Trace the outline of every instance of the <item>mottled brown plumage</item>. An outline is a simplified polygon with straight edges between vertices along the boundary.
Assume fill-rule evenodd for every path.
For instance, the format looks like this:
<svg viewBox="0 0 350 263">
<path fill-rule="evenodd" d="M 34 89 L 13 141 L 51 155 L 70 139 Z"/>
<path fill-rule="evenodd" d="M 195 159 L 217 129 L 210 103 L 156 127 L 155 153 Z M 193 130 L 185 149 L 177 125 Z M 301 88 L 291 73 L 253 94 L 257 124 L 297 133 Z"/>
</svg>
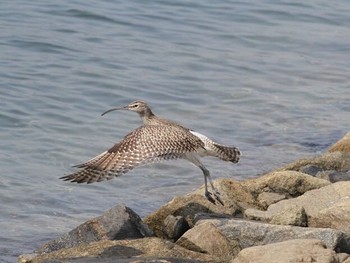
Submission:
<svg viewBox="0 0 350 263">
<path fill-rule="evenodd" d="M 138 112 L 144 124 L 127 135 L 118 143 L 111 148 L 85 163 L 75 166 L 82 170 L 60 178 L 66 181 L 81 183 L 92 183 L 111 179 L 116 176 L 119 176 L 138 166 L 172 159 L 185 158 L 197 166 L 203 171 L 205 180 L 205 194 L 209 201 L 216 203 L 212 196 L 223 205 L 219 192 L 214 188 L 209 172 L 199 160 L 199 156 L 214 156 L 226 161 L 230 161 L 235 163 L 239 161 L 240 151 L 235 147 L 230 147 L 215 143 L 215 142 L 203 135 L 186 128 L 174 122 L 160 118 L 153 114 L 148 105 L 142 101 L 136 101 L 126 106 L 111 109 L 102 114 L 103 115 L 111 111 L 123 109 Z M 207 178 L 208 180 L 214 193 L 209 193 L 207 185 Z"/>
</svg>

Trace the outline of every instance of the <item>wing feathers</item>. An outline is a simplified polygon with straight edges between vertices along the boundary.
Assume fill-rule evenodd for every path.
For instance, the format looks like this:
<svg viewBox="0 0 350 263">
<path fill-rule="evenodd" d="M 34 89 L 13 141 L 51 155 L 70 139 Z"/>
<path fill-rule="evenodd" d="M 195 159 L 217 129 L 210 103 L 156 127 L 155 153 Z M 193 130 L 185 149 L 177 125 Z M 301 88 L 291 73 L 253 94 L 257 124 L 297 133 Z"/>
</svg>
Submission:
<svg viewBox="0 0 350 263">
<path fill-rule="evenodd" d="M 110 179 L 115 176 L 119 176 L 138 166 L 170 159 L 183 158 L 185 153 L 192 152 L 196 152 L 199 148 L 203 148 L 204 144 L 199 138 L 195 136 L 186 129 L 180 126 L 160 125 L 147 125 L 141 127 L 126 135 L 122 141 L 116 144 L 108 150 L 93 158 L 85 163 L 74 166 L 83 169 L 72 174 L 61 177 L 62 180 L 80 183 L 91 183 Z"/>
</svg>

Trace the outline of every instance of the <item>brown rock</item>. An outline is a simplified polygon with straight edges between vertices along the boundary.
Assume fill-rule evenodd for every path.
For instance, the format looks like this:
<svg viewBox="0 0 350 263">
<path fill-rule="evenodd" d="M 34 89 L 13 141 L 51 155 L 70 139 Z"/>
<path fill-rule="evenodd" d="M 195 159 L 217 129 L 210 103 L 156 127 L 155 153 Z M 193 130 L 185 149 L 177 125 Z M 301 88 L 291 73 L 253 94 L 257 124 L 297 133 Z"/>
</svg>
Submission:
<svg viewBox="0 0 350 263">
<path fill-rule="evenodd" d="M 330 148 L 328 151 L 329 152 L 334 152 L 338 151 L 343 152 L 350 153 L 350 133 L 349 131 L 346 135 L 332 146 Z"/>
<path fill-rule="evenodd" d="M 250 192 L 253 196 L 258 197 L 264 192 L 268 192 L 277 193 L 283 195 L 287 197 L 294 197 L 299 196 L 310 190 L 319 188 L 330 184 L 330 182 L 307 175 L 299 172 L 293 171 L 278 171 L 276 172 L 272 172 L 255 179 L 248 180 L 241 183 L 244 188 Z M 265 207 L 266 205 L 264 201 L 260 201 L 260 204 Z"/>
<path fill-rule="evenodd" d="M 214 181 L 215 188 L 216 186 L 221 194 L 222 199 L 224 202 L 224 206 L 219 204 L 215 205 L 208 201 L 203 194 L 204 190 L 203 187 L 193 193 L 181 197 L 177 197 L 163 206 L 154 213 L 147 216 L 144 220 L 158 237 L 165 237 L 167 236 L 164 230 L 164 220 L 170 215 L 177 216 L 181 216 L 185 218 L 189 226 L 193 228 L 195 215 L 202 213 L 210 213 L 226 215 L 240 215 L 243 213 L 244 209 L 250 206 L 254 207 L 254 197 L 242 187 L 240 183 L 232 180 L 224 179 Z"/>
<path fill-rule="evenodd" d="M 304 170 L 309 166 L 318 167 L 318 171 L 327 171 L 327 170 L 343 172 L 350 170 L 350 153 L 346 152 L 335 151 L 333 152 L 328 152 L 320 156 L 298 160 L 279 169 L 279 171 L 284 171 L 288 170 L 295 171 L 300 171 Z"/>
<path fill-rule="evenodd" d="M 214 186 L 218 189 L 221 194 L 221 197 L 224 202 L 224 206 L 222 207 L 218 206 L 222 214 L 237 215 L 241 214 L 244 210 L 250 207 L 255 207 L 256 203 L 255 199 L 249 191 L 245 187 L 241 182 L 230 179 L 219 179 L 214 181 Z M 196 194 L 204 194 L 204 184 L 199 189 L 194 192 Z"/>
<path fill-rule="evenodd" d="M 263 207 L 267 207 L 284 199 L 286 199 L 286 197 L 284 194 L 280 194 L 271 192 L 263 192 L 259 194 L 257 200 Z"/>
<path fill-rule="evenodd" d="M 157 238 L 141 238 L 143 239 L 121 240 L 102 240 L 97 242 L 93 242 L 89 244 L 83 244 L 70 248 L 64 248 L 53 252 L 40 254 L 33 258 L 29 259 L 31 261 L 24 261 L 25 257 L 21 257 L 21 263 L 33 263 L 56 262 L 66 262 L 70 259 L 74 262 L 89 262 L 93 263 L 102 262 L 130 262 L 133 260 L 143 260 L 146 262 L 159 262 L 159 260 L 168 260 L 171 262 L 195 262 L 210 262 L 214 259 L 209 255 L 188 250 L 171 242 Z"/>
<path fill-rule="evenodd" d="M 294 207 L 303 207 L 307 216 L 307 225 L 311 227 L 318 227 L 338 229 L 350 234 L 350 182 L 338 182 L 319 189 L 312 190 L 299 197 L 292 199 L 284 200 L 272 205 L 265 211 L 256 211 L 251 209 L 246 211 L 248 217 L 264 221 L 269 222 L 274 218 L 278 218 Z"/>
<path fill-rule="evenodd" d="M 274 263 L 284 263 L 307 262 L 330 263 L 341 262 L 340 259 L 343 260 L 347 257 L 344 255 L 337 255 L 333 250 L 325 248 L 325 246 L 322 241 L 315 239 L 296 239 L 282 242 L 265 245 L 261 246 L 257 246 L 248 248 L 242 250 L 238 255 L 231 263 L 267 263 L 265 262 Z"/>
<path fill-rule="evenodd" d="M 215 260 L 219 262 L 223 262 L 231 260 L 240 250 L 236 241 L 232 241 L 226 238 L 221 231 L 208 221 L 203 221 L 198 223 L 198 224 L 186 233 L 175 243 L 190 250 L 205 253 L 212 255 Z"/>
<path fill-rule="evenodd" d="M 290 206 L 286 209 L 275 215 L 271 218 L 270 223 L 280 225 L 290 225 L 306 227 L 307 225 L 307 216 L 304 207 L 299 206 L 297 205 L 293 205 L 295 206 Z"/>
<path fill-rule="evenodd" d="M 304 207 L 296 205 L 291 205 L 284 208 L 278 211 L 278 213 L 274 213 L 269 210 L 265 211 L 254 209 L 247 209 L 245 212 L 245 218 L 247 219 L 266 222 L 279 225 L 290 225 L 306 227 L 307 225 L 307 216 Z"/>
</svg>

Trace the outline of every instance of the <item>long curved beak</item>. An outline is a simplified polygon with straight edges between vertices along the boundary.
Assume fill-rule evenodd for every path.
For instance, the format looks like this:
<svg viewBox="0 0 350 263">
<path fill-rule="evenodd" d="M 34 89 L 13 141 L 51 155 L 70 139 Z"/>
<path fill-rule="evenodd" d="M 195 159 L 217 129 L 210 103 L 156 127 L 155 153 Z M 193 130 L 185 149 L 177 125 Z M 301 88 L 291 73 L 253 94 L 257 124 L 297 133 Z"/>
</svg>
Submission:
<svg viewBox="0 0 350 263">
<path fill-rule="evenodd" d="M 103 116 L 108 113 L 112 111 L 119 110 L 127 110 L 127 106 L 121 106 L 123 107 L 118 107 L 112 108 L 102 113 L 101 116 Z"/>
</svg>

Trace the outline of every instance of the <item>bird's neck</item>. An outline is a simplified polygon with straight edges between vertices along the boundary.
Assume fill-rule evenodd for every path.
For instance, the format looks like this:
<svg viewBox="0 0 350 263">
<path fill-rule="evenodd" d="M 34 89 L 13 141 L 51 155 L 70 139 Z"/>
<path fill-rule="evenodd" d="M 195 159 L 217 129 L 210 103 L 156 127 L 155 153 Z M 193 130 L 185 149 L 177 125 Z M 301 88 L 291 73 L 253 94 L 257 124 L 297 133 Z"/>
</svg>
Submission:
<svg viewBox="0 0 350 263">
<path fill-rule="evenodd" d="M 145 110 L 144 112 L 140 113 L 140 116 L 142 120 L 143 124 L 150 124 L 155 117 L 156 119 L 156 117 L 150 109 Z"/>
</svg>

